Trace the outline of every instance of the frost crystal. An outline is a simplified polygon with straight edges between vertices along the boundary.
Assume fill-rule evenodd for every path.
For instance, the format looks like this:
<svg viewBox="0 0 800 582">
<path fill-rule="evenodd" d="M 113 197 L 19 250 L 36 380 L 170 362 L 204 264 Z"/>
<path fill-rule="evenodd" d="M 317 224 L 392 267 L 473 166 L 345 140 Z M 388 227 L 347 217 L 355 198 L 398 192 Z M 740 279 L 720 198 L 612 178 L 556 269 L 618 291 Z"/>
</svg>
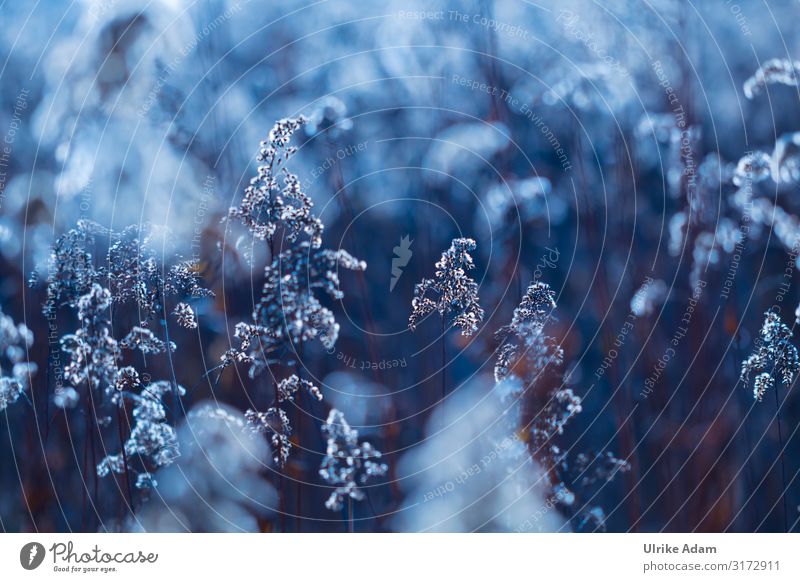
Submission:
<svg viewBox="0 0 800 582">
<path fill-rule="evenodd" d="M 453 324 L 461 329 L 462 335 L 469 336 L 476 332 L 479 324 L 483 321 L 484 312 L 478 302 L 478 284 L 466 274 L 474 265 L 470 252 L 475 250 L 476 244 L 474 240 L 466 238 L 458 238 L 453 240 L 449 249 L 443 253 L 439 261 L 435 264 L 436 270 L 434 279 L 423 278 L 415 287 L 412 303 L 412 313 L 409 319 L 409 326 L 413 331 L 421 320 L 430 313 L 437 311 L 442 318 L 454 313 Z"/>
<path fill-rule="evenodd" d="M 303 190 L 298 176 L 288 171 L 285 164 L 296 151 L 296 147 L 289 145 L 293 134 L 308 121 L 303 117 L 278 120 L 270 132 L 267 140 L 261 142 L 261 148 L 256 160 L 261 164 L 257 169 L 257 173 L 246 188 L 240 206 L 229 208 L 228 219 L 235 219 L 245 224 L 257 239 L 271 241 L 279 227 L 284 227 L 289 242 L 296 242 L 303 233 L 310 237 L 311 245 L 315 248 L 321 247 L 323 227 L 322 222 L 312 214 L 313 202 Z M 282 176 L 283 186 L 279 184 L 278 174 Z"/>
<path fill-rule="evenodd" d="M 756 342 L 756 350 L 742 363 L 740 380 L 744 383 L 749 383 L 750 372 L 760 372 L 755 380 L 754 391 L 754 399 L 761 401 L 766 391 L 774 386 L 774 374 L 779 373 L 783 384 L 788 387 L 793 383 L 800 368 L 800 359 L 797 348 L 791 343 L 792 331 L 782 322 L 777 314 L 770 310 L 765 313 L 765 318 Z"/>
<path fill-rule="evenodd" d="M 358 432 L 349 425 L 341 412 L 332 408 L 321 432 L 327 439 L 326 455 L 323 460 L 319 472 L 324 481 L 335 488 L 325 504 L 328 509 L 335 511 L 342 509 L 345 500 L 349 498 L 359 501 L 365 497 L 360 487 L 366 484 L 369 480 L 385 475 L 388 470 L 387 465 L 379 462 L 382 454 L 367 442 L 358 443 Z"/>
</svg>

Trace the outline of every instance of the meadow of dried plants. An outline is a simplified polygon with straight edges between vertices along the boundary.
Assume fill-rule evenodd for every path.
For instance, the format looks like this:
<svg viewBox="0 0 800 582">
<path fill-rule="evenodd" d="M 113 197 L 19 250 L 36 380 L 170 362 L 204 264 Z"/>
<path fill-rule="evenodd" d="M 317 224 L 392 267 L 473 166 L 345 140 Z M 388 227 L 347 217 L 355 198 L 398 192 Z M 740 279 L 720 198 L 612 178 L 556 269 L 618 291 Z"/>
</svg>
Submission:
<svg viewBox="0 0 800 582">
<path fill-rule="evenodd" d="M 0 5 L 0 532 L 788 532 L 800 529 L 800 402 L 795 385 L 800 369 L 800 200 L 800 5 L 779 1 L 577 0 L 537 3 L 520 0 L 389 0 L 385 2 L 220 0 L 207 2 L 59 1 Z"/>
</svg>

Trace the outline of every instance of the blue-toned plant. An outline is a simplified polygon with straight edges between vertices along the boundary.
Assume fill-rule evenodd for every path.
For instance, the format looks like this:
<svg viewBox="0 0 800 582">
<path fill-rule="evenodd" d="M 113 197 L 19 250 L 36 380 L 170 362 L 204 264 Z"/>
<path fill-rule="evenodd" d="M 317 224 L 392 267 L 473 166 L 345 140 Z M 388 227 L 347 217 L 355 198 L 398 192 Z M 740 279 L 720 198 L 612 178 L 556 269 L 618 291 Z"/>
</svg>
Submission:
<svg viewBox="0 0 800 582">
<path fill-rule="evenodd" d="M 241 222 L 249 229 L 254 238 L 270 242 L 271 262 L 265 269 L 261 296 L 252 313 L 250 322 L 237 323 L 233 334 L 238 343 L 222 355 L 222 368 L 238 363 L 249 364 L 249 377 L 254 378 L 275 364 L 290 366 L 295 363 L 290 354 L 295 352 L 295 346 L 317 339 L 328 350 L 332 349 L 338 337 L 339 328 L 332 311 L 323 305 L 315 294 L 318 289 L 335 300 L 343 298 L 338 273 L 340 269 L 363 271 L 367 265 L 343 250 L 321 249 L 323 224 L 313 213 L 313 202 L 303 190 L 298 177 L 287 169 L 285 164 L 298 150 L 290 144 L 293 135 L 308 121 L 303 117 L 278 120 L 263 143 L 257 159 L 262 163 L 246 189 L 240 205 L 229 210 L 227 219 Z M 282 405 L 303 385 L 318 401 L 323 396 L 312 383 L 293 375 L 273 384 L 274 394 L 273 402 L 266 412 L 247 410 L 247 421 L 255 431 L 271 433 L 276 464 L 280 467 L 284 465 L 291 449 L 290 437 L 292 430 L 288 415 Z M 291 245 L 280 253 L 275 252 L 283 235 Z M 283 186 L 279 184 L 278 176 L 282 176 Z M 308 240 L 299 240 L 306 235 Z"/>
<path fill-rule="evenodd" d="M 298 176 L 287 169 L 286 164 L 297 151 L 296 147 L 290 145 L 292 137 L 308 120 L 301 116 L 296 118 L 287 118 L 277 121 L 269 133 L 267 140 L 262 141 L 257 160 L 260 164 L 245 191 L 239 206 L 229 208 L 228 220 L 236 220 L 247 226 L 254 238 L 272 243 L 276 235 L 282 229 L 290 242 L 295 242 L 304 234 L 308 236 L 313 247 L 318 249 L 322 243 L 323 223 L 312 214 L 313 202 L 303 190 Z"/>
<path fill-rule="evenodd" d="M 527 441 L 530 452 L 544 469 L 551 482 L 551 496 L 571 512 L 577 496 L 571 489 L 579 487 L 583 492 L 596 483 L 610 481 L 618 472 L 630 470 L 629 462 L 616 458 L 610 451 L 601 454 L 583 453 L 576 456 L 574 465 L 570 463 L 568 453 L 562 450 L 557 441 L 570 421 L 582 411 L 582 400 L 564 380 L 553 385 L 547 381 L 554 371 L 563 364 L 564 351 L 557 341 L 546 333 L 545 328 L 556 308 L 555 293 L 545 282 L 534 282 L 529 285 L 509 324 L 495 332 L 499 344 L 494 372 L 496 382 L 507 407 L 531 407 L 533 416 L 523 427 L 516 426 L 508 427 L 513 434 L 522 429 L 531 436 Z M 581 529 L 592 523 L 600 529 L 605 525 L 586 517 L 604 515 L 601 508 L 584 505 L 576 522 L 576 528 Z"/>
<path fill-rule="evenodd" d="M 359 442 L 358 431 L 350 427 L 342 412 L 334 408 L 330 410 L 327 420 L 322 426 L 323 436 L 327 439 L 326 454 L 321 463 L 319 474 L 326 483 L 334 488 L 325 504 L 329 510 L 338 511 L 343 508 L 345 499 L 348 503 L 348 516 L 349 530 L 353 530 L 352 500 L 360 501 L 366 496 L 361 488 L 371 480 L 385 475 L 389 467 L 380 461 L 381 453 L 368 442 Z"/>
<path fill-rule="evenodd" d="M 86 422 L 86 446 L 90 448 L 96 475 L 124 474 L 127 484 L 128 502 L 132 511 L 134 502 L 131 489 L 130 474 L 136 474 L 136 486 L 142 490 L 152 485 L 150 472 L 169 463 L 176 454 L 173 429 L 167 422 L 164 396 L 171 393 L 176 400 L 186 392 L 174 382 L 142 382 L 138 371 L 132 366 L 123 364 L 123 350 L 137 350 L 146 355 L 154 355 L 176 350 L 174 343 L 160 339 L 153 330 L 152 321 L 161 313 L 166 318 L 165 306 L 168 297 L 189 298 L 209 296 L 211 292 L 201 287 L 194 262 L 177 259 L 172 265 L 162 264 L 153 248 L 149 226 L 130 226 L 117 234 L 89 221 L 81 221 L 54 243 L 50 259 L 47 298 L 43 311 L 51 320 L 62 305 L 71 308 L 78 319 L 78 329 L 60 338 L 60 344 L 67 357 L 63 375 L 69 384 L 54 400 L 60 408 L 76 406 L 82 392 Z M 115 414 L 121 451 L 95 462 L 95 444 L 107 422 L 101 420 L 101 411 Z M 139 320 L 122 340 L 115 339 L 110 313 L 114 305 L 136 306 Z M 102 239 L 109 241 L 103 262 L 95 259 L 95 250 Z M 124 435 L 127 419 L 126 403 L 130 403 L 133 423 L 129 436 Z"/>
<path fill-rule="evenodd" d="M 31 376 L 37 372 L 37 364 L 27 361 L 28 349 L 33 345 L 33 333 L 23 324 L 15 324 L 12 318 L 5 314 L 0 308 L 0 412 L 5 411 L 8 406 L 15 403 L 24 393 L 29 385 Z"/>
<path fill-rule="evenodd" d="M 446 391 L 446 349 L 445 338 L 448 324 L 460 328 L 462 336 L 471 336 L 476 332 L 484 316 L 484 310 L 479 306 L 478 285 L 467 273 L 475 267 L 471 254 L 476 248 L 475 240 L 467 238 L 455 238 L 436 264 L 434 278 L 424 278 L 415 285 L 412 303 L 412 312 L 409 318 L 409 328 L 413 331 L 425 317 L 434 312 L 439 313 L 441 324 L 441 397 L 444 398 Z"/>
</svg>

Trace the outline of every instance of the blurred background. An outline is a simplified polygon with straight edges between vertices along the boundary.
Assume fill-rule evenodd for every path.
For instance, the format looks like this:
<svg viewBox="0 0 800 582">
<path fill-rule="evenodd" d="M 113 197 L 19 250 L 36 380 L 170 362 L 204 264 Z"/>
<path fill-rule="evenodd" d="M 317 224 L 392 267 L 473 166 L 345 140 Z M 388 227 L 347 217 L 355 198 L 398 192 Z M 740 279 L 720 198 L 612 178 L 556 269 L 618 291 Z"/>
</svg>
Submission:
<svg viewBox="0 0 800 582">
<path fill-rule="evenodd" d="M 35 337 L 26 357 L 38 367 L 26 396 L 0 413 L 0 525 L 4 531 L 146 530 L 151 531 L 789 531 L 798 527 L 800 402 L 795 389 L 778 381 L 760 403 L 740 376 L 741 362 L 755 349 L 765 310 L 778 305 L 782 322 L 793 329 L 798 298 L 796 264 L 800 126 L 800 95 L 790 70 L 776 84 L 753 76 L 768 60 L 800 58 L 797 3 L 761 0 L 675 1 L 393 1 L 58 1 L 0 4 L 0 297 L 3 313 L 28 327 Z M 118 483 L 85 472 L 84 410 L 53 407 L 53 354 L 60 350 L 42 313 L 51 244 L 83 218 L 118 232 L 130 224 L 153 224 L 170 232 L 159 254 L 196 258 L 203 284 L 216 294 L 196 302 L 197 331 L 164 323 L 178 350 L 143 364 L 154 378 L 174 377 L 188 392 L 167 414 L 184 448 L 151 492 L 136 492 L 132 512 Z M 322 388 L 323 404 L 304 394 L 291 406 L 295 447 L 285 468 L 272 466 L 266 440 L 229 431 L 248 408 L 264 410 L 274 398 L 271 383 L 234 366 L 210 375 L 258 298 L 270 252 L 224 218 L 256 172 L 258 147 L 277 119 L 300 115 L 310 119 L 293 140 L 298 149 L 290 163 L 325 227 L 323 247 L 348 251 L 369 265 L 364 273 L 341 273 L 343 300 L 324 299 L 342 328 L 334 349 L 305 344 L 293 369 Z M 564 361 L 550 381 L 570 386 L 583 407 L 556 441 L 571 457 L 612 452 L 627 469 L 598 479 L 555 477 L 529 452 L 499 455 L 492 432 L 506 410 L 486 398 L 494 389 L 495 330 L 507 324 L 531 280 L 553 288 L 557 305 L 547 329 L 564 349 Z M 486 315 L 474 337 L 442 332 L 435 316 L 408 330 L 414 288 L 457 236 L 476 239 L 474 280 Z M 327 444 L 320 430 L 331 406 L 343 411 L 351 426 L 383 453 L 388 475 L 369 483 L 367 497 L 338 512 L 324 507 L 330 491 L 317 472 Z M 745 203 L 740 158 L 764 151 L 760 171 L 747 174 Z M 508 483 L 523 467 L 534 485 Z M 405 257 L 400 276 L 393 278 L 393 259 Z M 65 314 L 56 334 L 76 328 Z M 109 450 L 119 449 L 117 431 L 109 430 Z M 525 430 L 517 430 L 520 447 L 528 450 Z M 443 367 L 448 394 L 439 393 Z"/>
</svg>

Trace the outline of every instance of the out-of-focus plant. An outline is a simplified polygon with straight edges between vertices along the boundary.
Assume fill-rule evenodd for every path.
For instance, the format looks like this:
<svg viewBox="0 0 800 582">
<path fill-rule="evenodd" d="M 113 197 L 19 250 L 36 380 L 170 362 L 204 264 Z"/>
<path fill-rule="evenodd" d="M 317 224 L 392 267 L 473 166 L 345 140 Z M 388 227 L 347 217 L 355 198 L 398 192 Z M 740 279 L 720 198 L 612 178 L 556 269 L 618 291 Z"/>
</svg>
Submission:
<svg viewBox="0 0 800 582">
<path fill-rule="evenodd" d="M 8 406 L 15 403 L 23 394 L 30 382 L 30 378 L 37 370 L 36 364 L 26 360 L 28 350 L 33 344 L 33 333 L 23 324 L 15 324 L 12 318 L 0 310 L 0 412 L 4 411 Z"/>
</svg>

